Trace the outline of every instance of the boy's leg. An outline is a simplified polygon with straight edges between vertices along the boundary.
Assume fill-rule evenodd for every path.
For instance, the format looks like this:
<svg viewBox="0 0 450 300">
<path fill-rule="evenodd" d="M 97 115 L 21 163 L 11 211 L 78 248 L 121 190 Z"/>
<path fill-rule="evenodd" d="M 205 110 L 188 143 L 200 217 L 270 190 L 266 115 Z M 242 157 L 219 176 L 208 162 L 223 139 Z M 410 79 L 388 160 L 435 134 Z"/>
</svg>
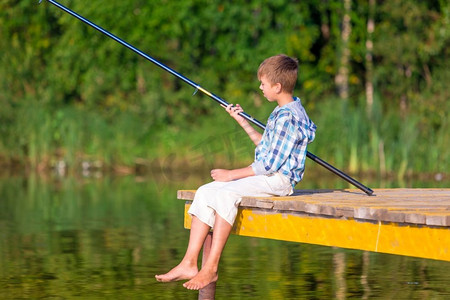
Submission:
<svg viewBox="0 0 450 300">
<path fill-rule="evenodd" d="M 188 289 L 195 290 L 201 289 L 207 285 L 212 282 L 217 281 L 218 276 L 217 274 L 219 261 L 225 245 L 230 234 L 232 227 L 228 222 L 217 214 L 216 215 L 215 226 L 214 226 L 212 242 L 210 252 L 207 260 L 200 271 L 197 275 L 187 282 L 182 285 Z"/>
<path fill-rule="evenodd" d="M 163 282 L 175 281 L 179 280 L 190 279 L 198 273 L 197 261 L 198 263 L 198 256 L 208 233 L 215 222 L 215 212 L 212 208 L 208 207 L 208 199 L 215 196 L 214 195 L 218 190 L 217 188 L 225 183 L 211 182 L 200 187 L 197 191 L 189 212 L 192 216 L 192 220 L 188 247 L 181 263 L 165 274 L 154 276 L 158 281 Z"/>
<path fill-rule="evenodd" d="M 167 282 L 190 279 L 194 277 L 198 272 L 198 268 L 197 263 L 199 254 L 204 242 L 207 235 L 211 228 L 206 224 L 200 221 L 197 217 L 193 216 L 192 220 L 191 227 L 189 242 L 185 255 L 181 262 L 175 267 L 165 274 L 159 275 L 155 275 L 156 280 L 162 282 Z"/>
<path fill-rule="evenodd" d="M 198 188 L 193 201 L 188 212 L 190 215 L 195 216 L 204 223 L 210 226 L 211 228 L 214 227 L 215 217 L 216 212 L 209 204 L 211 200 L 215 198 L 222 193 L 221 187 L 228 183 L 222 182 L 210 182 Z"/>
<path fill-rule="evenodd" d="M 194 290 L 202 289 L 210 283 L 216 281 L 218 277 L 217 273 L 219 261 L 223 250 L 234 223 L 238 205 L 242 196 L 256 196 L 287 195 L 291 193 L 292 189 L 289 179 L 284 177 L 279 174 L 275 174 L 272 176 L 253 176 L 226 183 L 220 186 L 219 192 L 215 194 L 215 197 L 209 197 L 207 205 L 215 210 L 215 221 L 211 248 L 209 256 L 199 273 L 189 281 L 183 284 L 184 287 Z"/>
<path fill-rule="evenodd" d="M 251 196 L 256 197 L 279 196 L 289 195 L 292 191 L 292 187 L 289 178 L 277 173 L 270 176 L 261 175 L 248 177 L 233 181 L 227 182 L 218 189 L 216 193 L 207 198 L 207 206 L 213 210 L 230 224 L 234 224 L 239 205 L 242 197 Z"/>
</svg>

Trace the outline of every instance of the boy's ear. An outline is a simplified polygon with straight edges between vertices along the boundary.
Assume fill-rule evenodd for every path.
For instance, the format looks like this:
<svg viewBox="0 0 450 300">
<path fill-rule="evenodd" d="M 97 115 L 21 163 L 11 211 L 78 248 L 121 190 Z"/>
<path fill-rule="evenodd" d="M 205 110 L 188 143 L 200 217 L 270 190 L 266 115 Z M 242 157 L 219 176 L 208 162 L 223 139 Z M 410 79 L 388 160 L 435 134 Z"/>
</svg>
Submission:
<svg viewBox="0 0 450 300">
<path fill-rule="evenodd" d="M 281 83 L 277 83 L 275 84 L 276 88 L 275 86 L 276 90 L 276 93 L 281 93 L 282 89 L 282 87 Z"/>
</svg>

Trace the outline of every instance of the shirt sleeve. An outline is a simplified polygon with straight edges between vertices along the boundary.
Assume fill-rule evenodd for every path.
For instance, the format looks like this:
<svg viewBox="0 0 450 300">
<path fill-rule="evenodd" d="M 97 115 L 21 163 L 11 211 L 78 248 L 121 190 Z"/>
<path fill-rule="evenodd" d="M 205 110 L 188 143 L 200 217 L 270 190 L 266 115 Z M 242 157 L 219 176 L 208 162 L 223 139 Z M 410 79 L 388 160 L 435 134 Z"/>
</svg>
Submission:
<svg viewBox="0 0 450 300">
<path fill-rule="evenodd" d="M 257 159 L 251 165 L 255 175 L 265 175 L 277 172 L 289 157 L 299 139 L 299 134 L 301 134 L 297 129 L 293 116 L 288 112 L 283 112 L 276 119 L 273 130 L 273 134 L 267 134 L 273 138 L 268 143 L 267 151 L 265 153 L 261 153 Z"/>
</svg>

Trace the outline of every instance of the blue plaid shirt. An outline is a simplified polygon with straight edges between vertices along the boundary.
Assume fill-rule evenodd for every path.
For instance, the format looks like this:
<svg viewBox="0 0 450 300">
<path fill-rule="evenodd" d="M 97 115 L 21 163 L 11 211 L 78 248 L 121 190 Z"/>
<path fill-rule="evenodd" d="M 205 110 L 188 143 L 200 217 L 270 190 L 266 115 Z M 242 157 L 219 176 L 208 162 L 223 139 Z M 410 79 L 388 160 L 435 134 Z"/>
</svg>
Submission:
<svg viewBox="0 0 450 300">
<path fill-rule="evenodd" d="M 293 188 L 303 177 L 307 148 L 307 144 L 313 141 L 315 136 L 316 126 L 309 118 L 304 109 L 299 98 L 295 97 L 293 102 L 287 104 L 281 107 L 277 106 L 270 115 L 261 141 L 255 151 L 255 159 L 251 166 L 256 175 L 266 175 L 279 172 L 290 178 Z"/>
</svg>

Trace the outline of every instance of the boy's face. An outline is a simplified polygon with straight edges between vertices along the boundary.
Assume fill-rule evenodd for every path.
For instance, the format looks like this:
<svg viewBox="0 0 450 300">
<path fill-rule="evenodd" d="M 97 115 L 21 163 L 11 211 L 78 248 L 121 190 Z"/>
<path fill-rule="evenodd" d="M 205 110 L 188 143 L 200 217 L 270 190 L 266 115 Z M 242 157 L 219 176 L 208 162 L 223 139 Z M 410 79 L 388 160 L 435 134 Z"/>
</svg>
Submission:
<svg viewBox="0 0 450 300">
<path fill-rule="evenodd" d="M 276 101 L 281 89 L 281 85 L 279 83 L 275 84 L 273 84 L 269 81 L 267 80 L 266 76 L 262 76 L 260 79 L 260 87 L 259 87 L 263 93 L 264 97 L 269 101 L 271 102 Z"/>
</svg>

